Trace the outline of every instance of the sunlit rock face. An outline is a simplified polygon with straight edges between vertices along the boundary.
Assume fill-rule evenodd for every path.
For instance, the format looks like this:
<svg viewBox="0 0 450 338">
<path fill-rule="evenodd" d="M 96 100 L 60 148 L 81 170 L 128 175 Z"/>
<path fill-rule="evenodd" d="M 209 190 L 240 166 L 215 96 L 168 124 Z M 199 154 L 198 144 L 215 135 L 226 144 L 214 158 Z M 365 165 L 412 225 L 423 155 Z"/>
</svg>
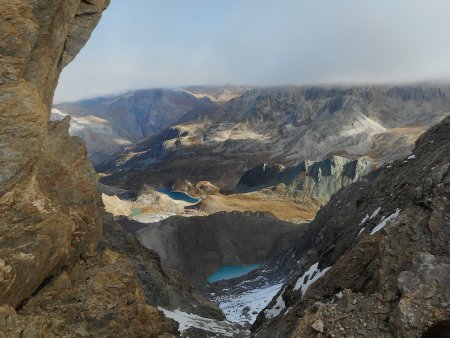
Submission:
<svg viewBox="0 0 450 338">
<path fill-rule="evenodd" d="M 0 335 L 8 337 L 91 336 L 111 336 L 120 331 L 133 335 L 176 335 L 176 324 L 163 318 L 156 308 L 147 304 L 141 286 L 134 278 L 134 272 L 126 256 L 109 250 L 96 251 L 102 232 L 101 214 L 102 210 L 101 196 L 97 191 L 97 177 L 87 157 L 86 148 L 80 139 L 69 136 L 69 118 L 48 123 L 53 95 L 62 68 L 73 59 L 86 42 L 110 0 L 41 0 L 0 0 L 0 239 Z M 115 291 L 109 287 L 113 284 Z"/>
<path fill-rule="evenodd" d="M 85 147 L 81 142 L 68 136 L 68 120 L 48 123 L 52 98 L 61 69 L 81 50 L 109 1 L 1 1 L 2 18 L 0 24 L 2 51 L 0 58 L 0 142 L 1 146 L 0 159 L 1 174 L 0 179 L 0 231 L 4 241 L 1 250 L 5 276 L 0 281 L 0 301 L 15 306 L 31 295 L 43 280 L 53 275 L 64 266 L 71 265 L 78 255 L 95 250 L 101 231 L 101 226 L 97 209 L 101 204 L 96 188 L 96 175 L 87 160 Z"/>
<path fill-rule="evenodd" d="M 51 102 L 60 72 L 65 65 L 72 60 L 88 39 L 93 28 L 100 18 L 102 10 L 106 7 L 109 1 L 105 0 L 87 1 L 74 0 L 70 1 L 10 1 L 2 0 L 1 5 L 0 38 L 2 42 L 0 60 L 0 76 L 1 94 L 0 98 L 1 124 L 0 142 L 1 146 L 0 163 L 2 170 L 0 178 L 0 193 L 4 193 L 14 185 L 31 177 L 36 166 L 46 134 Z"/>
</svg>

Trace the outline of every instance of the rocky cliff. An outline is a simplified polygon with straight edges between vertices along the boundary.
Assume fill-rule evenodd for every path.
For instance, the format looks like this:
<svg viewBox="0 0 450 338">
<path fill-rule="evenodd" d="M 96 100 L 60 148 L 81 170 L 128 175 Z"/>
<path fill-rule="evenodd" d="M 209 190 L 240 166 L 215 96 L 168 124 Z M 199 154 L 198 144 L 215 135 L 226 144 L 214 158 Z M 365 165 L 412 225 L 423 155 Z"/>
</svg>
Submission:
<svg viewBox="0 0 450 338">
<path fill-rule="evenodd" d="M 366 175 L 371 171 L 371 161 L 367 158 L 362 158 L 350 160 L 340 156 L 332 156 L 323 160 L 314 162 L 306 160 L 295 166 L 285 168 L 283 165 L 260 165 L 244 173 L 237 186 L 237 190 L 242 191 L 248 191 L 257 190 L 271 186 L 283 185 L 283 190 L 288 194 L 294 198 L 306 201 L 315 200 L 326 203 L 334 193 L 335 193 L 342 187 L 347 186 Z"/>
<path fill-rule="evenodd" d="M 180 279 L 166 273 L 160 268 L 158 256 L 141 247 L 136 241 L 131 241 L 119 225 L 104 225 L 105 232 L 102 236 L 103 205 L 97 187 L 97 176 L 88 160 L 86 148 L 81 140 L 68 134 L 70 118 L 49 122 L 53 94 L 62 68 L 73 59 L 89 37 L 108 4 L 109 0 L 45 0 L 41 1 L 21 0 L 0 0 L 0 261 L 0 335 L 7 337 L 42 337 L 63 336 L 68 337 L 179 336 L 178 325 L 165 317 L 155 306 L 160 304 L 169 308 L 195 306 L 202 309 L 198 313 L 221 319 L 223 314 Z M 152 298 L 149 291 L 154 284 L 165 287 Z M 153 274 L 144 281 L 142 267 L 148 268 Z M 175 303 L 179 297 L 182 303 Z"/>
<path fill-rule="evenodd" d="M 449 169 L 450 165 L 450 116 L 432 128 L 419 138 L 411 155 L 390 165 L 371 182 L 361 181 L 339 191 L 319 213 L 309 229 L 282 265 L 294 275 L 281 289 L 264 311 L 260 313 L 253 327 L 253 334 L 257 337 L 342 337 L 346 336 L 393 337 L 447 337 L 449 332 L 450 266 L 450 207 L 449 203 L 450 193 Z"/>
<path fill-rule="evenodd" d="M 38 3 L 31 1 L 1 1 L 1 60 L 0 139 L 1 147 L 0 162 L 1 172 L 0 183 L 2 258 L 1 303 L 16 306 L 31 295 L 44 280 L 59 273 L 64 267 L 73 265 L 80 255 L 94 253 L 101 234 L 101 225 L 98 208 L 102 204 L 96 189 L 96 175 L 87 159 L 84 145 L 78 140 L 68 136 L 69 120 L 48 123 L 53 93 L 61 70 L 81 49 L 108 3 L 107 1 L 42 1 Z"/>
</svg>

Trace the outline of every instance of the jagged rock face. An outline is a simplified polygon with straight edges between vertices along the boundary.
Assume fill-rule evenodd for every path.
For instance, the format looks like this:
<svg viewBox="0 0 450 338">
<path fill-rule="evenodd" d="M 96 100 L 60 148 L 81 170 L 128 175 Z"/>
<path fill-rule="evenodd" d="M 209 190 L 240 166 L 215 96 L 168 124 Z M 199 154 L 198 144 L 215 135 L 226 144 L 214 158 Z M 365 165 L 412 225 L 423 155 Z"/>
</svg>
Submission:
<svg viewBox="0 0 450 338">
<path fill-rule="evenodd" d="M 96 190 L 96 176 L 86 157 L 86 150 L 80 141 L 67 137 L 68 120 L 47 125 L 53 93 L 60 71 L 76 54 L 84 44 L 108 3 L 104 0 L 92 1 L 1 1 L 0 35 L 2 43 L 0 61 L 0 142 L 1 146 L 0 161 L 1 172 L 0 183 L 0 229 L 3 242 L 1 247 L 2 267 L 2 278 L 0 284 L 0 302 L 15 306 L 31 295 L 44 279 L 55 274 L 64 266 L 69 266 L 80 254 L 94 252 L 102 230 L 97 208 L 102 203 Z"/>
<path fill-rule="evenodd" d="M 176 323 L 163 317 L 157 308 L 147 304 L 142 290 L 134 276 L 134 271 L 125 255 L 107 249 L 102 252 L 80 261 L 68 272 L 63 272 L 49 284 L 45 286 L 32 298 L 22 306 L 19 313 L 15 312 L 13 308 L 5 306 L 0 307 L 0 318 L 5 320 L 6 326 L 0 325 L 0 333 L 4 333 L 6 337 L 54 337 L 58 336 L 71 337 L 123 337 L 125 331 L 128 337 L 173 337 L 178 336 Z"/>
<path fill-rule="evenodd" d="M 328 201 L 331 196 L 341 188 L 350 184 L 368 174 L 371 168 L 371 161 L 366 158 L 362 158 L 355 160 L 351 160 L 338 156 L 333 156 L 324 160 L 315 162 L 309 161 L 304 161 L 297 166 L 289 168 L 283 172 L 279 181 L 285 184 L 290 192 L 299 195 L 304 199 L 316 199 L 324 201 Z"/>
<path fill-rule="evenodd" d="M 147 304 L 144 292 L 127 257 L 107 248 L 97 251 L 102 230 L 101 215 L 103 205 L 97 189 L 97 176 L 88 160 L 86 148 L 79 138 L 71 137 L 68 133 L 70 118 L 48 123 L 53 94 L 61 69 L 70 62 L 84 44 L 108 4 L 108 0 L 33 1 L 29 0 L 0 0 L 0 239 L 0 335 L 8 337 L 91 336 L 178 336 L 177 324 L 164 318 L 158 309 Z"/>
<path fill-rule="evenodd" d="M 254 335 L 258 337 L 313 337 L 321 333 L 326 336 L 353 336 L 420 337 L 426 330 L 430 332 L 445 330 L 448 320 L 450 289 L 448 282 L 450 275 L 450 207 L 449 203 L 450 193 L 450 116 L 432 128 L 418 139 L 412 155 L 389 166 L 372 182 L 361 181 L 339 191 L 318 214 L 308 231 L 293 250 L 290 261 L 283 262 L 296 275 L 283 287 L 275 298 L 259 316 L 253 327 Z M 278 315 L 270 317 L 276 306 Z"/>
<path fill-rule="evenodd" d="M 244 173 L 236 188 L 240 191 L 249 191 L 282 184 L 286 186 L 285 190 L 289 194 L 297 198 L 308 200 L 312 199 L 327 202 L 330 197 L 342 187 L 348 185 L 369 173 L 371 166 L 371 161 L 367 159 L 363 158 L 355 160 L 351 160 L 338 156 L 332 156 L 324 160 L 315 162 L 313 161 L 302 161 L 299 165 L 286 168 L 280 165 L 266 165 L 258 166 Z"/>
</svg>

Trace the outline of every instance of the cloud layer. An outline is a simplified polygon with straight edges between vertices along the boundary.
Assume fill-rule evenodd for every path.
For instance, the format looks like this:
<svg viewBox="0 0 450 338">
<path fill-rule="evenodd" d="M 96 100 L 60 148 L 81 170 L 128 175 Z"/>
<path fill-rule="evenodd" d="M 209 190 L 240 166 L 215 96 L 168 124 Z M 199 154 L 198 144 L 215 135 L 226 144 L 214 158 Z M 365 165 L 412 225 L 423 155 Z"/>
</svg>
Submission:
<svg viewBox="0 0 450 338">
<path fill-rule="evenodd" d="M 196 84 L 279 85 L 289 84 L 406 82 L 450 79 L 450 0 L 382 0 L 372 1 L 350 0 L 177 0 L 114 0 L 87 45 L 73 63 L 65 69 L 56 92 L 55 101 L 59 102 L 147 87 L 169 87 Z"/>
</svg>

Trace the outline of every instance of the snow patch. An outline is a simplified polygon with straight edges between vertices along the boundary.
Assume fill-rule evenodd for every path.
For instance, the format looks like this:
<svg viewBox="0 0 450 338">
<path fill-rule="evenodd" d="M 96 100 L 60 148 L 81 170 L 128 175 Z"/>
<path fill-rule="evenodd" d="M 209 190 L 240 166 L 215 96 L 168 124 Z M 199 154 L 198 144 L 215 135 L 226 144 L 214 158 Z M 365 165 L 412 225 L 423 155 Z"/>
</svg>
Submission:
<svg viewBox="0 0 450 338">
<path fill-rule="evenodd" d="M 351 124 L 352 128 L 343 131 L 341 135 L 345 137 L 351 136 L 353 137 L 359 134 L 366 133 L 370 134 L 377 133 L 386 132 L 386 128 L 377 122 L 363 115 L 356 118 Z"/>
<path fill-rule="evenodd" d="M 332 267 L 323 268 L 325 269 L 321 270 L 318 268 L 319 262 L 317 262 L 310 267 L 297 281 L 293 291 L 295 291 L 300 289 L 302 293 L 302 299 L 305 294 L 310 285 L 311 285 L 326 274 L 326 272 Z"/>
<path fill-rule="evenodd" d="M 164 212 L 166 213 L 150 214 L 140 214 L 132 217 L 132 219 L 138 222 L 143 223 L 155 223 L 176 215 L 175 213 L 169 212 Z"/>
<path fill-rule="evenodd" d="M 163 312 L 165 316 L 174 320 L 179 323 L 179 331 L 183 332 L 191 328 L 196 328 L 222 335 L 228 337 L 232 337 L 242 332 L 233 327 L 233 324 L 225 321 L 220 321 L 208 318 L 198 316 L 198 315 L 188 313 L 178 310 L 171 311 L 158 306 L 158 309 Z"/>
<path fill-rule="evenodd" d="M 383 218 L 381 222 L 376 226 L 373 229 L 370 234 L 371 235 L 372 235 L 384 228 L 386 224 L 392 220 L 396 219 L 399 216 L 401 209 L 397 208 L 395 213 L 392 214 L 386 218 Z"/>
<path fill-rule="evenodd" d="M 276 301 L 275 305 L 272 308 L 264 310 L 265 317 L 268 319 L 269 319 L 273 318 L 277 316 L 284 310 L 286 306 L 284 301 L 282 297 L 283 293 L 284 293 L 284 289 L 283 289 Z"/>
<path fill-rule="evenodd" d="M 366 215 L 361 221 L 359 224 L 360 225 L 362 225 L 366 223 L 367 221 L 368 219 L 369 221 L 369 216 L 367 213 Z"/>
<path fill-rule="evenodd" d="M 381 207 L 378 207 L 373 213 L 370 217 L 369 219 L 371 220 L 372 219 L 377 216 L 380 211 L 381 211 Z"/>
<path fill-rule="evenodd" d="M 284 284 L 281 283 L 279 284 L 271 285 L 267 285 L 260 288 L 251 290 L 235 295 L 227 295 L 213 300 L 219 304 L 220 309 L 224 312 L 228 321 L 245 324 L 246 323 L 254 323 L 259 312 L 263 310 L 278 292 Z M 250 309 L 245 312 L 244 308 L 248 307 Z"/>
<path fill-rule="evenodd" d="M 359 232 L 356 237 L 358 237 L 365 229 L 365 227 L 363 227 Z"/>
<path fill-rule="evenodd" d="M 416 156 L 415 155 L 411 155 L 406 159 L 411 160 L 415 160 L 416 158 Z"/>
</svg>

